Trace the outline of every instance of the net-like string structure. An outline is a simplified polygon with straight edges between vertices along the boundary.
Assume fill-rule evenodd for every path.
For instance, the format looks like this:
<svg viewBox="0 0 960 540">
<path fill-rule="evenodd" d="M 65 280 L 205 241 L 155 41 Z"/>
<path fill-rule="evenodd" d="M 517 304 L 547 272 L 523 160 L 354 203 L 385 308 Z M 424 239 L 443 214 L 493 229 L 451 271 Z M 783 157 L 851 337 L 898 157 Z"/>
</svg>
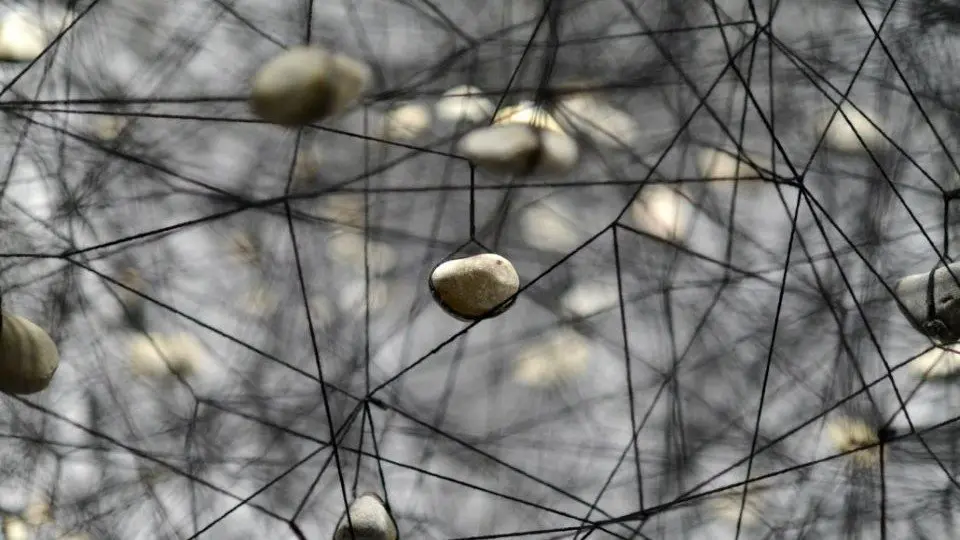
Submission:
<svg viewBox="0 0 960 540">
<path fill-rule="evenodd" d="M 955 151 L 960 137 L 960 4 L 954 0 L 335 0 L 33 0 L 0 4 L 0 287 L 4 323 L 0 360 L 0 507 L 4 539 L 600 539 L 953 538 L 959 510 L 960 419 L 960 265 L 956 265 L 960 171 Z"/>
</svg>

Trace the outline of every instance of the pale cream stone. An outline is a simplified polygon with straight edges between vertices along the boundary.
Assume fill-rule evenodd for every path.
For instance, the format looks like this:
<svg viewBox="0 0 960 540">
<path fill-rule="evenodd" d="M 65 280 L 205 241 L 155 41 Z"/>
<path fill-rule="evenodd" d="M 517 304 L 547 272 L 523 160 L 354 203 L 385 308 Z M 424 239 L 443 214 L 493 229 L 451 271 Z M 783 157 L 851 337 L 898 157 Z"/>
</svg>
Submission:
<svg viewBox="0 0 960 540">
<path fill-rule="evenodd" d="M 561 127 L 568 132 L 580 132 L 598 145 L 613 148 L 630 148 L 636 143 L 640 135 L 640 128 L 638 123 L 631 115 L 612 106 L 595 97 L 580 93 L 571 95 L 561 100 L 558 106 L 558 111 L 555 116 Z"/>
<path fill-rule="evenodd" d="M 665 240 L 676 242 L 686 236 L 689 220 L 690 206 L 689 202 L 674 190 L 663 186 L 648 186 L 643 189 L 631 207 L 631 213 L 634 221 L 642 230 Z"/>
<path fill-rule="evenodd" d="M 22 520 L 20 518 L 7 516 L 3 520 L 3 535 L 5 540 L 29 540 L 30 536 L 30 527 Z"/>
<path fill-rule="evenodd" d="M 587 317 L 616 306 L 619 302 L 619 292 L 615 283 L 608 283 L 584 281 L 576 284 L 561 297 L 561 307 L 567 312 L 578 317 Z"/>
<path fill-rule="evenodd" d="M 908 366 L 908 371 L 916 378 L 929 380 L 944 379 L 952 377 L 960 373 L 960 344 L 954 343 L 939 347 L 935 347 L 914 359 Z"/>
<path fill-rule="evenodd" d="M 570 220 L 553 208 L 540 204 L 531 207 L 524 211 L 521 218 L 521 236 L 528 243 L 537 248 L 555 251 L 564 252 L 575 248 L 580 242 L 580 236 L 572 225 Z"/>
<path fill-rule="evenodd" d="M 836 454 L 850 452 L 843 457 L 849 458 L 854 465 L 863 468 L 868 468 L 878 464 L 880 455 L 879 446 L 866 447 L 880 442 L 877 430 L 861 420 L 847 417 L 840 417 L 828 423 L 826 427 L 826 434 Z"/>
<path fill-rule="evenodd" d="M 389 111 L 382 120 L 381 131 L 384 138 L 401 141 L 410 141 L 414 140 L 430 128 L 432 120 L 429 108 L 424 105 L 415 103 L 410 103 L 395 108 Z"/>
<path fill-rule="evenodd" d="M 697 163 L 700 174 L 705 178 L 712 180 L 711 184 L 721 185 L 741 181 L 751 181 L 762 182 L 762 176 L 759 171 L 744 160 L 722 151 L 714 148 L 702 148 L 697 155 Z M 753 159 L 755 163 L 762 166 L 763 162 Z"/>
<path fill-rule="evenodd" d="M 865 153 L 865 147 L 874 150 L 879 149 L 886 141 L 878 128 L 871 124 L 868 116 L 874 120 L 875 125 L 882 127 L 882 123 L 876 114 L 862 107 L 860 112 L 848 103 L 843 103 L 831 122 L 830 119 L 834 112 L 832 109 L 825 110 L 817 117 L 816 126 L 818 133 L 825 133 L 824 143 L 835 150 L 847 153 Z M 847 114 L 845 119 L 841 112 Z"/>
<path fill-rule="evenodd" d="M 21 11 L 10 11 L 0 19 L 0 60 L 12 62 L 30 62 L 36 59 L 44 50 L 49 43 L 43 23 L 37 16 Z"/>
<path fill-rule="evenodd" d="M 185 377 L 195 374 L 205 365 L 209 357 L 206 349 L 194 336 L 187 334 L 178 334 L 166 335 L 155 333 L 134 335 L 129 342 L 129 356 L 133 373 L 142 376 L 161 378 L 174 374 Z"/>
<path fill-rule="evenodd" d="M 564 131 L 552 113 L 530 101 L 523 101 L 514 106 L 505 108 L 499 111 L 495 116 L 493 122 L 495 124 L 512 124 L 529 125 L 543 130 L 547 130 L 562 134 L 566 133 Z"/>
<path fill-rule="evenodd" d="M 562 132 L 548 129 L 540 129 L 525 123 L 506 123 L 476 129 L 466 134 L 458 143 L 458 151 L 465 157 L 479 167 L 495 173 L 519 175 L 538 174 L 564 174 L 570 172 L 576 165 L 579 159 L 579 150 L 575 140 Z"/>
<path fill-rule="evenodd" d="M 48 501 L 45 497 L 36 497 L 25 508 L 21 516 L 26 523 L 32 526 L 38 526 L 49 523 L 53 520 L 51 508 Z"/>
<path fill-rule="evenodd" d="M 490 117 L 496 108 L 494 102 L 483 95 L 481 90 L 475 87 L 464 85 L 452 88 L 443 94 L 435 105 L 436 114 L 440 120 L 452 123 L 463 121 L 474 123 L 478 123 Z"/>
<path fill-rule="evenodd" d="M 365 237 L 361 234 L 345 231 L 334 235 L 327 241 L 327 253 L 332 260 L 348 265 L 359 271 L 364 271 L 365 265 L 369 267 L 371 274 L 378 275 L 388 273 L 396 267 L 399 257 L 395 249 L 388 244 L 383 242 L 372 240 L 365 244 Z"/>
</svg>

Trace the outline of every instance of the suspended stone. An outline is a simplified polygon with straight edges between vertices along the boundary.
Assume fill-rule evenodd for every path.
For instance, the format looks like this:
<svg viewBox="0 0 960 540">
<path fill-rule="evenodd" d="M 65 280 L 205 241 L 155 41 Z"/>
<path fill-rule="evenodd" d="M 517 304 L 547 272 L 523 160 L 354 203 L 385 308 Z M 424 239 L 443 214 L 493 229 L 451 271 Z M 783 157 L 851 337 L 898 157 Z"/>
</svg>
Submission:
<svg viewBox="0 0 960 540">
<path fill-rule="evenodd" d="M 824 141 L 826 145 L 835 150 L 846 153 L 863 153 L 867 149 L 876 150 L 886 141 L 881 132 L 874 124 L 881 125 L 876 120 L 872 123 L 866 114 L 857 110 L 848 103 L 843 103 L 834 116 L 834 109 L 824 111 L 818 118 L 816 126 L 819 134 L 825 132 Z M 876 116 L 872 113 L 868 113 L 872 117 Z"/>
<path fill-rule="evenodd" d="M 519 277 L 513 265 L 502 256 L 490 253 L 486 253 L 463 258 L 450 260 L 442 263 L 433 270 L 429 282 L 431 291 L 438 304 L 455 317 L 470 321 L 493 317 L 501 314 L 511 307 L 520 285 Z"/>
<path fill-rule="evenodd" d="M 664 240 L 672 242 L 677 242 L 685 238 L 688 233 L 691 209 L 690 203 L 680 194 L 675 190 L 662 186 L 650 186 L 643 189 L 631 205 L 631 216 L 640 229 Z"/>
<path fill-rule="evenodd" d="M 938 268 L 933 272 L 922 272 L 905 277 L 897 282 L 895 289 L 901 311 L 916 330 L 940 343 L 960 341 L 960 262 Z"/>
<path fill-rule="evenodd" d="M 533 174 L 564 174 L 573 169 L 579 158 L 579 150 L 574 139 L 563 133 L 526 124 L 514 124 L 508 123 L 475 129 L 461 138 L 458 144 L 458 151 L 465 157 L 479 167 L 498 174 L 528 175 Z"/>
<path fill-rule="evenodd" d="M 46 6 L 44 11 L 51 10 L 43 17 L 25 10 L 14 10 L 9 12 L 0 19 L 0 61 L 13 62 L 30 62 L 39 57 L 56 36 L 72 23 L 75 15 L 71 12 Z"/>
<path fill-rule="evenodd" d="M 188 334 L 165 335 L 154 333 L 137 335 L 132 338 L 129 345 L 131 367 L 134 373 L 141 376 L 160 378 L 171 375 L 178 375 L 182 377 L 190 376 L 197 372 L 206 361 L 206 349 L 197 339 Z"/>
<path fill-rule="evenodd" d="M 53 512 L 48 499 L 45 497 L 39 497 L 32 500 L 25 508 L 21 515 L 22 519 L 29 525 L 36 527 L 53 522 Z"/>
<path fill-rule="evenodd" d="M 494 124 L 516 124 L 533 126 L 539 129 L 560 133 L 565 133 L 557 119 L 550 112 L 530 101 L 523 101 L 514 106 L 503 109 L 496 114 L 493 121 Z"/>
<path fill-rule="evenodd" d="M 0 335 L 0 392 L 25 395 L 40 392 L 48 387 L 59 365 L 59 355 L 56 346 L 48 334 L 38 326 L 25 318 L 4 313 L 2 317 L 2 329 Z"/>
<path fill-rule="evenodd" d="M 253 78 L 250 105 L 253 112 L 264 120 L 278 125 L 292 127 L 313 123 L 342 112 L 358 98 L 367 88 L 371 75 L 369 67 L 359 61 L 315 47 L 299 46 L 285 51 L 263 65 Z"/>
<path fill-rule="evenodd" d="M 430 127 L 432 120 L 429 108 L 420 104 L 410 103 L 392 109 L 384 116 L 381 127 L 381 132 L 384 138 L 400 141 L 411 141 L 418 137 Z"/>
<path fill-rule="evenodd" d="M 536 387 L 546 387 L 567 381 L 583 373 L 589 360 L 589 344 L 583 336 L 574 330 L 562 329 L 554 332 L 546 338 L 524 347 L 517 356 L 514 373 L 515 380 L 524 385 Z"/>
<path fill-rule="evenodd" d="M 953 377 L 960 373 L 960 344 L 953 344 L 940 347 L 935 347 L 917 357 L 909 364 L 908 371 L 915 377 L 920 379 L 931 380 L 945 379 Z"/>
<path fill-rule="evenodd" d="M 832 444 L 834 452 L 838 454 L 845 454 L 844 458 L 849 459 L 856 466 L 862 468 L 869 468 L 880 463 L 880 436 L 877 430 L 861 419 L 845 417 L 840 417 L 827 424 L 826 429 L 826 435 Z"/>
<path fill-rule="evenodd" d="M 700 150 L 697 157 L 697 163 L 700 174 L 705 178 L 711 180 L 713 184 L 720 184 L 731 183 L 746 180 L 758 183 L 762 181 L 762 174 L 744 159 L 735 156 L 715 148 L 705 148 Z"/>
<path fill-rule="evenodd" d="M 639 139 L 640 131 L 638 123 L 628 114 L 615 108 L 597 98 L 584 93 L 570 95 L 561 100 L 558 105 L 558 113 L 556 117 L 561 126 L 568 131 L 576 131 L 582 134 L 598 145 L 614 148 L 630 148 Z"/>
<path fill-rule="evenodd" d="M 396 540 L 397 536 L 396 526 L 382 499 L 378 495 L 371 493 L 365 493 L 355 499 L 339 522 L 334 533 L 333 540 Z"/>
<path fill-rule="evenodd" d="M 475 87 L 465 85 L 452 88 L 443 94 L 435 105 L 435 112 L 440 120 L 452 123 L 463 121 L 474 123 L 478 123 L 491 116 L 495 109 L 494 103 L 489 99 L 483 96 L 481 90 Z"/>
<path fill-rule="evenodd" d="M 44 50 L 48 44 L 45 30 L 41 21 L 35 16 L 17 11 L 11 11 L 0 20 L 0 60 L 10 62 L 30 62 L 36 59 Z"/>
</svg>

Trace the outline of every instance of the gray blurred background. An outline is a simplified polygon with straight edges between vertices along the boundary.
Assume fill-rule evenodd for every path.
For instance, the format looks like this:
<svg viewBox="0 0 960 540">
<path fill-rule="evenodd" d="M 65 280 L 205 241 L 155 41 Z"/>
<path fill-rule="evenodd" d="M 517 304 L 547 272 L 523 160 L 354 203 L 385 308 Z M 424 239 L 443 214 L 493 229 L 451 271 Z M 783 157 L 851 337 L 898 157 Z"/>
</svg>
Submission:
<svg viewBox="0 0 960 540">
<path fill-rule="evenodd" d="M 49 390 L 28 398 L 2 397 L 0 511 L 32 523 L 29 538 L 58 538 L 70 531 L 94 539 L 212 538 L 329 538 L 348 501 L 366 490 L 388 500 L 402 538 L 954 538 L 957 392 L 950 384 L 921 382 L 906 364 L 932 345 L 900 315 L 890 289 L 904 275 L 928 271 L 956 251 L 957 222 L 944 194 L 959 187 L 954 152 L 958 130 L 953 54 L 960 4 L 944 0 L 775 1 L 645 0 L 533 1 L 311 0 L 105 0 L 67 4 L 36 0 L 3 6 L 50 15 L 70 9 L 78 18 L 35 64 L 3 64 L 0 286 L 4 311 L 27 316 L 49 331 L 61 348 L 61 366 Z M 580 88 L 619 113 L 599 120 L 607 140 L 568 128 L 580 143 L 580 164 L 570 175 L 515 178 L 475 171 L 456 152 L 455 141 L 472 126 L 442 118 L 434 107 L 445 91 L 474 85 L 502 108 L 539 99 L 562 120 L 563 89 Z M 308 40 L 363 60 L 373 68 L 372 88 L 347 114 L 299 132 L 259 123 L 247 110 L 249 80 L 264 61 Z M 473 325 L 452 319 L 433 302 L 426 282 L 432 268 L 469 241 L 473 207 L 477 241 L 513 261 L 525 286 L 511 310 Z M 137 375 L 135 341 L 144 333 L 193 335 L 204 351 L 196 374 L 179 379 Z M 898 437 L 864 468 L 829 433 L 841 418 L 893 429 Z M 845 153 L 822 122 L 845 98 L 875 124 Z M 430 124 L 403 136 L 382 129 L 394 109 L 406 105 L 427 107 Z M 50 520 L 35 517 L 38 500 L 50 506 Z"/>
</svg>

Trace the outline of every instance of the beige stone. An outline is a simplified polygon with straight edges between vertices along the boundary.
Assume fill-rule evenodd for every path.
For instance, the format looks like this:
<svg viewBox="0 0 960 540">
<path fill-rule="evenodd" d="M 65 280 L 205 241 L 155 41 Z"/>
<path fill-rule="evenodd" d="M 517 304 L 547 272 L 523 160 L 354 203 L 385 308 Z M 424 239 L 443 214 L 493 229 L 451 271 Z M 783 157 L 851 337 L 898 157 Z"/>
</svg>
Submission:
<svg viewBox="0 0 960 540">
<path fill-rule="evenodd" d="M 489 253 L 446 261 L 435 268 L 431 275 L 431 283 L 434 294 L 439 303 L 454 315 L 468 320 L 472 320 L 497 315 L 510 306 L 506 302 L 518 292 L 520 284 L 519 276 L 511 263 L 500 255 Z"/>
<path fill-rule="evenodd" d="M 25 318 L 3 313 L 3 326 L 0 336 L 0 391 L 10 394 L 32 394 L 42 391 L 48 387 L 59 365 L 59 354 L 56 346 L 48 334 L 38 326 Z"/>
<path fill-rule="evenodd" d="M 366 493 L 356 498 L 348 510 L 349 520 L 345 514 L 338 524 L 334 534 L 334 540 L 396 540 L 397 536 L 396 526 L 392 517 L 380 497 L 371 493 Z"/>
<path fill-rule="evenodd" d="M 465 135 L 458 143 L 458 151 L 477 166 L 495 173 L 521 175 L 544 173 L 549 174 L 563 174 L 572 170 L 577 164 L 579 157 L 579 150 L 575 140 L 562 132 L 540 128 L 524 123 L 508 123 L 478 128 Z"/>
<path fill-rule="evenodd" d="M 285 51 L 264 64 L 253 78 L 250 100 L 251 111 L 265 121 L 283 126 L 294 127 L 320 121 L 343 111 L 365 91 L 371 77 L 369 68 L 359 61 L 315 47 L 299 46 Z"/>
</svg>

